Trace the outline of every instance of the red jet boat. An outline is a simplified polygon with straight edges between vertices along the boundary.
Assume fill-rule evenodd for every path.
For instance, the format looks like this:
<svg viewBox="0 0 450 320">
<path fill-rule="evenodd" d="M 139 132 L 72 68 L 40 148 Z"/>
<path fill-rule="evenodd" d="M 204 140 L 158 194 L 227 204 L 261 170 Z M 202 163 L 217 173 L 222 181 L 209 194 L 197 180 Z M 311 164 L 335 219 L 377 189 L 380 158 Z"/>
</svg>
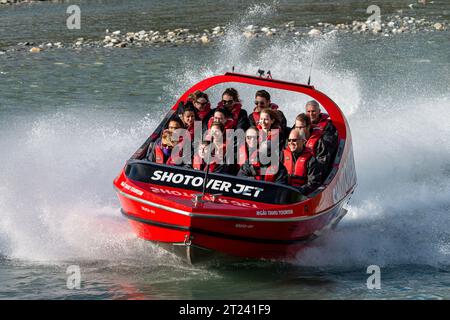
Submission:
<svg viewBox="0 0 450 320">
<path fill-rule="evenodd" d="M 258 259 L 293 261 L 301 250 L 312 240 L 327 230 L 336 226 L 346 213 L 345 207 L 356 187 L 356 176 L 350 130 L 347 122 L 341 110 L 330 98 L 310 85 L 298 84 L 267 78 L 234 73 L 227 73 L 211 77 L 196 84 L 183 94 L 154 132 L 127 162 L 120 174 L 113 182 L 121 203 L 123 215 L 128 218 L 131 225 L 138 237 L 156 243 L 193 263 L 212 257 L 218 256 Z M 328 114 L 338 132 L 339 145 L 332 169 L 321 187 L 307 196 L 302 195 L 294 187 L 222 174 L 210 173 L 207 177 L 206 192 L 200 195 L 205 177 L 205 172 L 150 162 L 145 158 L 149 145 L 159 137 L 167 122 L 175 113 L 180 102 L 186 101 L 190 93 L 199 90 L 203 91 L 221 83 L 238 83 L 253 86 L 279 89 L 304 94 L 319 102 Z"/>
</svg>

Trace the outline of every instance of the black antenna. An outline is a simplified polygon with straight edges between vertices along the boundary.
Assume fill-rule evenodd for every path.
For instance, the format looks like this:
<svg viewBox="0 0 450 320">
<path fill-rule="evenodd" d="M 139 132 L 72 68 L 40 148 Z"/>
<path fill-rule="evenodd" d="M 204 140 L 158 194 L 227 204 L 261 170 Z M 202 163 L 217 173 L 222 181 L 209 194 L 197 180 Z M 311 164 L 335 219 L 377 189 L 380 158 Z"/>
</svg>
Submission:
<svg viewBox="0 0 450 320">
<path fill-rule="evenodd" d="M 311 79 L 311 75 L 314 61 L 315 55 L 315 51 L 316 47 L 314 45 L 313 50 L 313 52 L 311 64 L 310 69 L 308 80 L 308 83 L 306 84 L 310 85 Z"/>
<path fill-rule="evenodd" d="M 235 68 L 235 66 L 232 66 L 232 71 L 234 74 Z"/>
</svg>

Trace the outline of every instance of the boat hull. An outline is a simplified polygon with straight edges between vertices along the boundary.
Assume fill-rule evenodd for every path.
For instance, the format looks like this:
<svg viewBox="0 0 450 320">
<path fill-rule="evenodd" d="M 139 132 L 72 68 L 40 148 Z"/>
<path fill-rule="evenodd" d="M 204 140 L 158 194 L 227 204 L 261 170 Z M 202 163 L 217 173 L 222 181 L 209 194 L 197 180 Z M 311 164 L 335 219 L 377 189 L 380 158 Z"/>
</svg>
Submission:
<svg viewBox="0 0 450 320">
<path fill-rule="evenodd" d="M 336 225 L 346 213 L 344 206 L 350 198 L 350 194 L 332 208 L 308 217 L 286 218 L 247 218 L 236 216 L 226 216 L 214 217 L 191 213 L 187 215 L 152 206 L 150 201 L 144 202 L 138 199 L 131 199 L 119 193 L 119 197 L 122 204 L 122 213 L 128 220 L 135 233 L 139 238 L 150 241 L 181 257 L 190 263 L 197 263 L 211 260 L 229 258 L 264 259 L 273 260 L 292 261 L 296 260 L 298 255 L 311 241 Z"/>
</svg>

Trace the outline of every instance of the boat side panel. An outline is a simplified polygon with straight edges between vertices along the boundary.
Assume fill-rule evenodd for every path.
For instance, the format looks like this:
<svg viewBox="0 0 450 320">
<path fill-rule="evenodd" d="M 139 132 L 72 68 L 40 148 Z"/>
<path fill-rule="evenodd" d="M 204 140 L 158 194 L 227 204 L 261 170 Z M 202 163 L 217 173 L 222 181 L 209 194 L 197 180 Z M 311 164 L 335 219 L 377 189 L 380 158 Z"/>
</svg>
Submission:
<svg viewBox="0 0 450 320">
<path fill-rule="evenodd" d="M 342 153 L 341 159 L 336 159 L 333 168 L 337 170 L 336 174 L 331 181 L 326 181 L 327 184 L 323 186 L 323 190 L 317 190 L 316 194 L 321 193 L 320 201 L 317 204 L 317 210 L 322 211 L 345 198 L 351 193 L 352 193 L 356 185 L 356 174 L 351 135 L 349 130 L 348 132 L 347 138 L 344 142 L 344 149 Z M 309 196 L 314 197 L 317 195 L 313 194 Z"/>
<path fill-rule="evenodd" d="M 189 232 L 185 230 L 179 229 L 173 229 L 156 226 L 149 225 L 135 220 L 129 219 L 129 222 L 136 235 L 140 238 L 145 240 L 165 242 L 166 243 L 177 243 L 184 242 L 185 239 L 189 238 Z"/>
<path fill-rule="evenodd" d="M 173 228 L 166 226 L 156 225 L 151 222 L 141 221 L 130 219 L 130 223 L 140 238 L 154 242 L 158 242 L 190 245 L 203 248 L 214 252 L 218 252 L 233 256 L 250 258 L 283 259 L 295 259 L 297 254 L 315 238 L 333 225 L 333 222 L 339 218 L 341 213 L 340 205 L 330 212 L 326 220 L 328 222 L 324 225 L 318 225 L 308 233 L 301 237 L 296 237 L 289 240 L 271 239 L 260 237 L 250 237 L 250 234 L 222 234 L 208 230 L 204 230 L 197 228 Z M 296 227 L 300 227 L 305 222 L 298 222 Z M 272 228 L 274 226 L 269 223 Z"/>
<path fill-rule="evenodd" d="M 338 216 L 342 207 L 343 202 L 327 212 L 301 220 L 277 219 L 272 219 L 268 218 L 256 220 L 244 220 L 238 217 L 229 217 L 223 216 L 219 217 L 213 216 L 206 217 L 203 215 L 194 214 L 193 216 L 186 216 L 157 208 L 143 208 L 141 204 L 128 198 L 119 195 L 123 208 L 124 214 L 130 219 L 151 226 L 159 226 L 166 229 L 187 230 L 198 232 L 204 234 L 215 235 L 218 237 L 237 237 L 253 239 L 268 239 L 276 241 L 289 241 L 305 237 L 325 228 L 331 224 Z M 148 240 L 159 241 L 168 241 L 158 238 L 148 238 Z M 149 213 L 148 209 L 152 209 L 153 213 Z"/>
</svg>

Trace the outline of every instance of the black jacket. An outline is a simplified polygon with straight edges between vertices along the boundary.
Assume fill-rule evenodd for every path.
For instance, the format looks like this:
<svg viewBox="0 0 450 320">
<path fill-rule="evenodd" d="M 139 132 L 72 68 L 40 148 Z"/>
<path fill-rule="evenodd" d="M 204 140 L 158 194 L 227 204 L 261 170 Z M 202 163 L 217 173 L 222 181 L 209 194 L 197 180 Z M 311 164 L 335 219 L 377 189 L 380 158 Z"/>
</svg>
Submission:
<svg viewBox="0 0 450 320">
<path fill-rule="evenodd" d="M 248 158 L 244 164 L 243 164 L 238 173 L 237 176 L 243 177 L 252 178 L 254 179 L 257 174 L 257 172 L 255 168 L 252 164 L 250 164 Z M 278 183 L 287 185 L 288 183 L 288 174 L 287 170 L 284 165 L 280 162 L 279 164 L 279 168 L 275 176 L 275 183 Z"/>
<path fill-rule="evenodd" d="M 324 181 L 332 169 L 332 165 L 334 161 L 338 147 L 338 134 L 337 130 L 331 122 L 324 128 L 324 133 L 317 143 L 316 152 L 316 157 L 319 162 L 323 168 L 323 172 L 322 177 Z"/>
<path fill-rule="evenodd" d="M 250 127 L 249 119 L 248 116 L 247 111 L 242 108 L 239 113 L 238 118 L 236 129 L 241 129 L 245 131 Z"/>
<path fill-rule="evenodd" d="M 331 165 L 332 152 L 331 154 L 330 152 L 330 148 L 326 148 L 323 137 L 317 141 L 316 148 L 315 152 L 316 158 L 323 167 L 326 168 Z"/>
<path fill-rule="evenodd" d="M 156 141 L 150 142 L 150 143 L 147 150 L 146 159 L 152 162 L 155 162 L 156 158 L 155 153 L 155 148 L 161 146 L 162 141 L 161 137 L 160 137 L 155 140 Z M 166 163 L 167 159 L 164 159 L 165 161 Z"/>
<path fill-rule="evenodd" d="M 337 150 L 338 146 L 338 134 L 337 130 L 334 125 L 330 122 L 325 128 L 325 131 L 322 137 L 322 138 L 325 148 L 327 148 L 330 155 L 334 156 Z"/>
<path fill-rule="evenodd" d="M 322 183 L 323 168 L 322 166 L 315 157 L 311 157 L 308 162 L 307 165 L 307 180 L 306 184 L 302 185 L 303 186 L 298 187 L 299 191 L 303 194 L 306 195 L 317 189 Z"/>
</svg>

